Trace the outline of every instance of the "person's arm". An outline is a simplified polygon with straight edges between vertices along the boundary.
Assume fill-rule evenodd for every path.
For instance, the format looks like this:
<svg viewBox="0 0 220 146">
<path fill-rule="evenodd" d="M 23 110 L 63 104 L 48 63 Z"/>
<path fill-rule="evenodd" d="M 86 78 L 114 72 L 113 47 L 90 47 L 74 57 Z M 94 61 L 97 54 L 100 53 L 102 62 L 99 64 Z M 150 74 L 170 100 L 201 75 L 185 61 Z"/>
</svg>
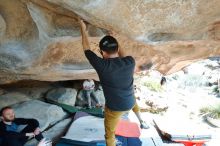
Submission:
<svg viewBox="0 0 220 146">
<path fill-rule="evenodd" d="M 1 121 L 0 126 L 0 136 L 5 136 L 13 138 L 21 138 L 26 136 L 26 134 L 24 133 L 19 133 L 11 131 L 7 131 L 6 128 L 5 123 L 4 125 Z"/>
<path fill-rule="evenodd" d="M 13 138 L 17 138 L 28 137 L 30 136 L 30 133 L 19 133 L 11 131 L 0 131 L 0 135 L 9 137 Z M 34 135 L 33 133 L 32 135 Z"/>
<path fill-rule="evenodd" d="M 82 43 L 84 51 L 87 50 L 91 49 L 90 48 L 88 37 L 88 33 L 86 29 L 86 25 L 84 21 L 79 18 L 78 19 L 80 26 L 81 33 L 82 37 Z"/>
<path fill-rule="evenodd" d="M 25 136 L 30 137 L 34 137 L 34 136 L 39 134 L 40 133 L 39 122 L 35 119 L 28 119 L 20 118 L 16 118 L 15 120 L 16 124 L 21 125 L 27 124 L 30 125 L 34 125 L 32 126 L 37 128 L 32 132 L 28 133 L 25 133 Z"/>
<path fill-rule="evenodd" d="M 16 118 L 14 122 L 19 125 L 25 125 L 23 124 L 34 125 L 36 127 L 40 126 L 39 125 L 39 122 L 35 119 L 30 119 L 20 118 Z"/>
<path fill-rule="evenodd" d="M 88 59 L 90 63 L 94 68 L 97 71 L 102 71 L 102 70 L 104 66 L 104 61 L 99 57 L 92 51 L 91 52 L 88 38 L 88 32 L 86 30 L 86 25 L 83 20 L 82 21 L 79 17 L 78 20 L 81 28 L 82 42 L 83 47 L 86 58 Z"/>
</svg>

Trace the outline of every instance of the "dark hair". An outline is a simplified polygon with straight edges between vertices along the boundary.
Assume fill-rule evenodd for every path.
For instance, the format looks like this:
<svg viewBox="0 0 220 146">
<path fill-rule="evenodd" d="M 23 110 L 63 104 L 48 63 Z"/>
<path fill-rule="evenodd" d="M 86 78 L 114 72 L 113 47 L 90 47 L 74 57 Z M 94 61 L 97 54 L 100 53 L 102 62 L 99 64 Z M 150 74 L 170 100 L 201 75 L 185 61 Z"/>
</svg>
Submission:
<svg viewBox="0 0 220 146">
<path fill-rule="evenodd" d="M 5 106 L 7 107 L 3 107 L 0 112 L 0 116 L 2 116 L 4 111 L 7 109 L 13 109 L 9 106 Z"/>
<path fill-rule="evenodd" d="M 166 82 L 166 78 L 164 77 L 162 77 L 160 83 L 162 85 L 164 85 Z"/>
<path fill-rule="evenodd" d="M 116 39 L 113 37 L 108 35 L 104 37 L 100 40 L 99 44 L 100 50 L 104 51 L 110 54 L 114 53 L 118 51 L 118 43 Z"/>
</svg>

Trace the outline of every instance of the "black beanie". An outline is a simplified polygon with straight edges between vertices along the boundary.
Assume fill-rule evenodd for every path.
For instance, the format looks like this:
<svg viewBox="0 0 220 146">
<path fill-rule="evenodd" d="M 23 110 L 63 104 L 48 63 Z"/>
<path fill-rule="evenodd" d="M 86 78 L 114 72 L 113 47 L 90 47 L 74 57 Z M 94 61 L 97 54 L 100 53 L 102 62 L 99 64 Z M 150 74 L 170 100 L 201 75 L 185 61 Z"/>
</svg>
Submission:
<svg viewBox="0 0 220 146">
<path fill-rule="evenodd" d="M 116 39 L 114 37 L 110 36 L 106 36 L 104 37 L 103 37 L 99 43 L 100 50 L 109 52 L 113 52 L 118 50 L 118 43 Z"/>
</svg>

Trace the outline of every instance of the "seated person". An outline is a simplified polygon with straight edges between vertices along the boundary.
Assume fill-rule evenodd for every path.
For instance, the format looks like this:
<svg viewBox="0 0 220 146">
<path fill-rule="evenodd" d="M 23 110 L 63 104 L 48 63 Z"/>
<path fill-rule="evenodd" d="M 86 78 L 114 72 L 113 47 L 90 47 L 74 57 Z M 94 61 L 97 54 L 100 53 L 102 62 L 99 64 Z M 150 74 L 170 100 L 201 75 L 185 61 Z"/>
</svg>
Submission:
<svg viewBox="0 0 220 146">
<path fill-rule="evenodd" d="M 94 92 L 95 92 L 95 84 L 93 80 L 92 79 L 88 79 L 84 81 L 83 84 L 83 94 L 87 100 L 88 104 L 88 108 L 90 108 L 92 107 L 91 104 L 92 101 L 91 100 L 92 97 L 97 104 L 95 105 L 99 107 L 100 105 L 99 101 L 96 96 Z"/>
<path fill-rule="evenodd" d="M 7 106 L 7 107 L 2 108 L 0 112 L 2 121 L 0 123 L 0 137 L 2 137 L 2 145 L 5 146 L 22 146 L 27 142 L 28 138 L 32 138 L 33 136 L 36 140 L 41 141 L 39 140 L 43 139 L 43 135 L 42 135 L 39 127 L 39 123 L 37 120 L 33 119 L 15 118 L 15 115 L 13 110 L 11 107 Z M 22 129 L 19 128 L 23 125 L 25 125 L 27 126 Z"/>
</svg>

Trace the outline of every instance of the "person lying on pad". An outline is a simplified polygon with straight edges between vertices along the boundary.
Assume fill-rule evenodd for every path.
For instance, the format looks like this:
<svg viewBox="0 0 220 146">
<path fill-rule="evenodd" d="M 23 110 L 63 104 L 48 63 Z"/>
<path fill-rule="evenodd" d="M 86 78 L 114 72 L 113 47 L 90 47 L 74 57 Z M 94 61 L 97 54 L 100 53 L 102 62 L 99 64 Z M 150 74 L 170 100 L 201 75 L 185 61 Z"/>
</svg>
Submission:
<svg viewBox="0 0 220 146">
<path fill-rule="evenodd" d="M 141 118 L 139 113 L 139 108 L 134 97 L 133 80 L 134 71 L 135 65 L 135 61 L 133 57 L 129 56 L 124 57 L 120 55 L 118 47 L 118 43 L 116 39 L 111 36 L 107 36 L 103 37 L 99 43 L 100 52 L 103 58 L 101 58 L 94 53 L 90 48 L 88 37 L 88 33 L 86 29 L 86 25 L 83 20 L 79 19 L 79 21 L 81 28 L 82 40 L 82 44 L 86 58 L 88 59 L 90 63 L 96 71 L 99 77 L 103 90 L 105 98 L 105 112 L 104 116 L 105 136 L 107 146 L 115 146 L 115 133 L 116 127 L 122 115 L 126 112 L 132 109 L 136 113 L 140 120 L 142 125 L 145 124 Z M 148 126 L 145 127 L 148 128 Z"/>
<path fill-rule="evenodd" d="M 13 110 L 11 107 L 7 106 L 7 107 L 2 108 L 0 112 L 2 121 L 0 123 L 0 137 L 2 137 L 2 140 L 3 146 L 23 146 L 28 140 L 28 139 L 33 137 L 37 140 L 39 141 L 43 139 L 43 136 L 39 128 L 39 123 L 36 119 L 32 119 L 16 118 Z M 22 128 L 21 129 L 21 125 L 26 125 Z"/>
</svg>

